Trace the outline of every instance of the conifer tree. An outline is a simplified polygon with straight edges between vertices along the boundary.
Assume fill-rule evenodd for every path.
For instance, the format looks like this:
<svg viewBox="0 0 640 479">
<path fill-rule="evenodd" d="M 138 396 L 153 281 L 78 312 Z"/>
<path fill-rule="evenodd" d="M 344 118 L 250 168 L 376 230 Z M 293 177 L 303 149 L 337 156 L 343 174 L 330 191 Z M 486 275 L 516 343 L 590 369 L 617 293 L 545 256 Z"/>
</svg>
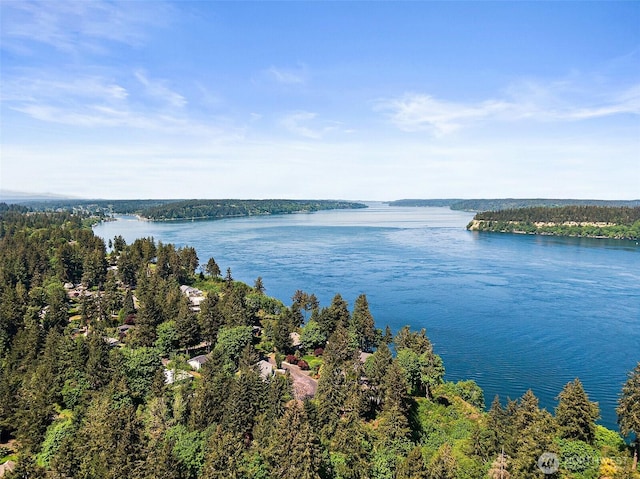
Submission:
<svg viewBox="0 0 640 479">
<path fill-rule="evenodd" d="M 188 352 L 189 347 L 194 346 L 199 342 L 200 336 L 199 324 L 197 322 L 195 314 L 191 311 L 189 300 L 183 295 L 180 301 L 179 310 L 175 322 L 176 329 L 180 346 Z"/>
<path fill-rule="evenodd" d="M 508 457 L 502 451 L 492 463 L 490 468 L 488 472 L 488 479 L 511 479 L 511 476 L 508 470 L 509 465 L 508 462 Z"/>
<path fill-rule="evenodd" d="M 428 479 L 455 479 L 457 476 L 458 464 L 453 454 L 451 447 L 447 442 L 440 447 L 431 461 L 428 468 L 429 472 Z"/>
<path fill-rule="evenodd" d="M 218 265 L 213 257 L 211 257 L 207 262 L 205 267 L 205 271 L 213 278 L 217 278 L 221 275 L 221 271 Z"/>
<path fill-rule="evenodd" d="M 201 302 L 200 306 L 201 310 L 198 317 L 201 333 L 204 340 L 205 341 L 211 344 L 215 344 L 219 330 L 224 324 L 224 317 L 219 305 L 219 298 L 217 294 L 213 293 L 209 293 L 205 299 Z"/>
<path fill-rule="evenodd" d="M 636 469 L 640 452 L 640 361 L 634 369 L 629 373 L 628 378 L 623 387 L 616 411 L 618 416 L 618 421 L 622 434 L 626 436 L 632 433 L 636 434 L 634 458 L 634 469 Z"/>
<path fill-rule="evenodd" d="M 422 454 L 422 450 L 418 445 L 411 450 L 407 456 L 399 465 L 396 474 L 396 479 L 427 479 L 429 478 Z"/>
<path fill-rule="evenodd" d="M 558 396 L 559 402 L 555 412 L 555 417 L 560 429 L 562 436 L 567 439 L 574 439 L 583 441 L 592 445 L 595 434 L 595 421 L 599 416 L 599 409 L 597 404 L 590 401 L 579 379 L 576 378 L 573 382 L 569 382 Z"/>
<path fill-rule="evenodd" d="M 280 479 L 322 479 L 326 477 L 327 461 L 326 453 L 311 426 L 303 408 L 299 402 L 292 402 L 283 416 L 279 421 L 275 436 L 275 443 L 269 455 L 272 472 L 272 477 Z"/>
<path fill-rule="evenodd" d="M 196 390 L 191 411 L 190 424 L 193 429 L 203 430 L 213 424 L 221 421 L 225 410 L 225 405 L 229 397 L 229 391 L 233 382 L 233 377 L 232 372 L 226 366 L 226 358 L 222 350 L 218 349 L 214 349 L 209 357 L 210 359 L 202 367 L 200 371 L 202 378 L 199 386 Z"/>
<path fill-rule="evenodd" d="M 356 338 L 358 342 L 359 347 L 362 351 L 369 352 L 377 345 L 377 334 L 373 317 L 370 312 L 368 302 L 365 294 L 360 294 L 355 302 L 352 315 L 350 320 L 349 329 Z"/>
<path fill-rule="evenodd" d="M 242 474 L 241 467 L 243 460 L 244 446 L 243 437 L 219 426 L 211 437 L 207 446 L 207 450 L 206 459 L 202 469 L 201 479 L 240 479 L 246 477 Z"/>
</svg>

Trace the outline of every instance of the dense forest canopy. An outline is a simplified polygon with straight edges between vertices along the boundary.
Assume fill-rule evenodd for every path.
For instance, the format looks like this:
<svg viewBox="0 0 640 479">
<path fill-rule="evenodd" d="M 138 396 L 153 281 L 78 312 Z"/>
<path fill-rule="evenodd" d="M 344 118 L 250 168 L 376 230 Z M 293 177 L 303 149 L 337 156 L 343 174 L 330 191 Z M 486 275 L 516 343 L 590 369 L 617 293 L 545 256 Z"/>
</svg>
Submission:
<svg viewBox="0 0 640 479">
<path fill-rule="evenodd" d="M 106 243 L 92 233 L 84 217 L 68 213 L 36 213 L 0 206 L 0 466 L 8 478 L 65 478 L 428 479 L 639 478 L 632 449 L 618 433 L 595 424 L 600 412 L 577 378 L 560 390 L 554 414 L 541 408 L 532 390 L 515 400 L 495 398 L 486 412 L 482 389 L 472 381 L 446 382 L 445 367 L 425 331 L 378 329 L 363 293 L 350 305 L 337 293 L 329 305 L 321 305 L 314 294 L 296 290 L 289 306 L 267 295 L 268 288 L 259 277 L 252 286 L 235 280 L 231 271 L 211 258 L 201 261 L 194 249 L 141 238 L 129 244 L 119 235 Z M 639 432 L 640 362 L 622 389 L 618 409 L 621 431 L 631 437 Z M 559 470 L 545 477 L 539 458 Z"/>
<path fill-rule="evenodd" d="M 477 213 L 466 229 L 482 231 L 507 232 L 537 234 L 611 238 L 620 239 L 640 239 L 640 207 L 584 206 L 565 206 L 561 207 L 536 207 L 495 211 L 489 211 Z"/>
<path fill-rule="evenodd" d="M 590 222 L 607 223 L 630 226 L 640 219 L 640 207 L 631 208 L 627 207 L 578 206 L 564 206 L 562 207 L 535 207 L 481 212 L 476 214 L 474 219 L 489 221 L 520 221 L 561 223 L 566 222 Z"/>
<path fill-rule="evenodd" d="M 640 200 L 594 200 L 572 199 L 546 199 L 542 198 L 534 199 L 524 199 L 504 198 L 502 199 L 407 199 L 392 201 L 388 203 L 392 206 L 449 206 L 452 210 L 456 210 L 478 212 L 537 207 L 583 206 L 624 206 L 631 207 L 640 206 Z"/>
<path fill-rule="evenodd" d="M 322 210 L 341 209 L 366 208 L 365 204 L 343 201 L 317 200 L 238 200 L 224 199 L 222 200 L 189 200 L 167 204 L 146 209 L 140 213 L 142 217 L 153 220 L 196 219 L 279 214 L 285 214 L 303 212 L 313 212 Z"/>
<path fill-rule="evenodd" d="M 231 217 L 308 212 L 336 209 L 366 208 L 365 204 L 345 201 L 323 200 L 284 200 L 280 199 L 262 200 L 221 199 L 205 200 L 159 200 L 52 200 L 24 201 L 21 207 L 26 207 L 34 211 L 65 211 L 80 214 L 96 215 L 103 217 L 113 214 L 135 214 L 147 219 L 157 221 L 192 219 L 217 219 Z"/>
</svg>

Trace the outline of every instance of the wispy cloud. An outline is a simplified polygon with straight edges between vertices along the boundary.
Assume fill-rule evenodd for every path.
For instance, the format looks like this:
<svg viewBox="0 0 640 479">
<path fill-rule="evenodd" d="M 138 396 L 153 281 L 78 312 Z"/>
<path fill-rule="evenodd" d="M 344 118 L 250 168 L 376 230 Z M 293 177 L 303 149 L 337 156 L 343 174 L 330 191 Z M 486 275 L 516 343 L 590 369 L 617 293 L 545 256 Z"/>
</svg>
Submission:
<svg viewBox="0 0 640 479">
<path fill-rule="evenodd" d="M 187 101 L 185 97 L 169 88 L 166 81 L 162 80 L 152 80 L 148 78 L 145 72 L 141 71 L 136 71 L 134 75 L 137 80 L 144 86 L 147 94 L 175 108 L 181 108 L 185 106 Z"/>
<path fill-rule="evenodd" d="M 280 118 L 280 125 L 290 132 L 305 138 L 316 140 L 324 138 L 328 133 L 341 131 L 344 133 L 349 133 L 352 131 L 343 128 L 340 122 L 324 120 L 319 119 L 317 113 L 307 111 L 300 110 L 291 112 Z"/>
<path fill-rule="evenodd" d="M 308 79 L 308 74 L 307 69 L 304 65 L 294 68 L 285 68 L 272 66 L 265 70 L 264 75 L 271 80 L 284 85 L 301 85 L 306 83 Z"/>
<path fill-rule="evenodd" d="M 171 6 L 162 2 L 147 3 L 141 2 L 109 2 L 100 0 L 84 1 L 26 1 L 2 1 L 2 28 L 0 29 L 3 47 L 26 53 L 38 44 L 45 44 L 62 51 L 85 51 L 98 52 L 106 50 L 104 42 L 137 45 L 144 41 L 146 27 L 164 25 L 169 21 Z"/>
<path fill-rule="evenodd" d="M 304 111 L 297 111 L 288 114 L 282 118 L 281 123 L 285 128 L 291 132 L 304 137 L 312 139 L 318 139 L 322 137 L 323 131 L 321 130 L 315 129 L 309 126 L 309 122 L 313 121 L 317 117 L 316 113 Z"/>
<path fill-rule="evenodd" d="M 172 90 L 165 79 L 151 79 L 145 72 L 137 71 L 129 75 L 121 75 L 118 81 L 98 75 L 84 75 L 74 72 L 63 74 L 30 69 L 22 72 L 20 76 L 12 77 L 3 82 L 1 101 L 5 107 L 40 121 L 85 128 L 104 127 L 124 127 L 144 130 L 204 136 L 224 133 L 235 137 L 239 131 L 222 118 L 199 119 L 186 108 L 188 104 L 186 97 Z"/>
<path fill-rule="evenodd" d="M 445 135 L 461 128 L 482 122 L 491 121 L 506 122 L 528 120 L 544 122 L 586 120 L 622 114 L 640 115 L 640 84 L 613 93 L 579 89 L 574 85 L 564 82 L 545 84 L 528 81 L 510 86 L 502 98 L 494 98 L 476 102 L 456 102 L 439 99 L 425 93 L 409 93 L 396 97 L 381 100 L 375 103 L 374 110 L 386 112 L 392 123 L 402 130 L 407 132 L 428 131 L 437 136 Z"/>
<path fill-rule="evenodd" d="M 437 135 L 441 135 L 453 132 L 469 121 L 482 119 L 505 111 L 510 106 L 503 102 L 490 100 L 477 104 L 467 104 L 443 101 L 436 99 L 429 95 L 410 93 L 401 97 L 378 102 L 377 109 L 390 112 L 391 121 L 402 130 L 410 132 L 428 130 Z"/>
</svg>

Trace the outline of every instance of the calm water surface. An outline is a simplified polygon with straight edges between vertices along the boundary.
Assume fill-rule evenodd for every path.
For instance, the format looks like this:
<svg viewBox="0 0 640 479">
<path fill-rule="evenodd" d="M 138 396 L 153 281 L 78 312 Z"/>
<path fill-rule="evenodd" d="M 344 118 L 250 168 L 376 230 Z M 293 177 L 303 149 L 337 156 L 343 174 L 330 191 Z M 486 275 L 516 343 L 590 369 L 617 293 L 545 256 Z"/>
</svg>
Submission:
<svg viewBox="0 0 640 479">
<path fill-rule="evenodd" d="M 269 294 L 289 304 L 296 289 L 314 293 L 327 306 L 338 291 L 351 304 L 360 293 L 366 293 L 378 327 L 391 326 L 394 331 L 407 324 L 416 329 L 424 327 L 445 364 L 447 380 L 474 379 L 484 390 L 487 403 L 495 396 L 517 398 L 530 387 L 546 408 L 552 411 L 563 385 L 579 376 L 592 400 L 600 402 L 603 425 L 616 428 L 615 403 L 627 373 L 640 361 L 640 247 L 635 242 L 466 232 L 465 227 L 473 215 L 444 208 L 402 208 L 373 203 L 368 209 L 209 221 L 152 223 L 129 217 L 96 226 L 95 233 L 106 240 L 120 234 L 130 243 L 138 237 L 153 236 L 156 240 L 195 247 L 202 263 L 213 256 L 224 272 L 230 266 L 234 278 L 250 284 L 260 275 Z"/>
</svg>

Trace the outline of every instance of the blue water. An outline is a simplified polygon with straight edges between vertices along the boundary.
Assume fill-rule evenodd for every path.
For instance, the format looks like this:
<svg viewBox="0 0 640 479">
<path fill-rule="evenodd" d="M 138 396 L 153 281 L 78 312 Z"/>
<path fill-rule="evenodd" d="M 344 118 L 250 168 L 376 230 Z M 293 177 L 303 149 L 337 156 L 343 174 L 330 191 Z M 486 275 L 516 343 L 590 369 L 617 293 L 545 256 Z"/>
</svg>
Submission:
<svg viewBox="0 0 640 479">
<path fill-rule="evenodd" d="M 447 380 L 474 379 L 483 389 L 488 404 L 497 393 L 504 399 L 519 397 L 530 387 L 539 398 L 542 406 L 552 411 L 563 385 L 579 376 L 590 398 L 600 403 L 603 424 L 616 429 L 615 404 L 626 375 L 640 360 L 640 248 L 636 242 L 467 232 L 465 228 L 473 214 L 441 208 L 402 208 L 373 203 L 369 209 L 208 221 L 153 223 L 127 217 L 95 227 L 96 234 L 106 239 L 121 234 L 129 243 L 138 237 L 152 236 L 157 240 L 196 247 L 201 263 L 214 256 L 223 272 L 230 266 L 234 278 L 250 284 L 260 275 L 269 294 L 289 303 L 297 288 L 316 295 L 325 306 L 338 291 L 351 305 L 358 295 L 365 292 L 378 327 L 389 325 L 394 331 L 407 324 L 416 329 L 424 327 L 444 361 Z"/>
</svg>

